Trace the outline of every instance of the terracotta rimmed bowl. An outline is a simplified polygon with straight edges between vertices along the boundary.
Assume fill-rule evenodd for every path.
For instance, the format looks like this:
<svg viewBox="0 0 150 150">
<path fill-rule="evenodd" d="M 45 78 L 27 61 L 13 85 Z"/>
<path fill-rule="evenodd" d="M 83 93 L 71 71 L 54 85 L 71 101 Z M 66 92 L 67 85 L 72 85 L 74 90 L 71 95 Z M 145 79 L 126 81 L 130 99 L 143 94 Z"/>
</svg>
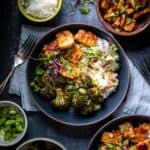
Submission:
<svg viewBox="0 0 150 150">
<path fill-rule="evenodd" d="M 129 121 L 130 122 L 134 125 L 136 126 L 140 124 L 141 123 L 146 123 L 144 122 L 150 123 L 150 116 L 138 115 L 127 115 L 119 117 L 115 119 L 114 119 L 111 121 L 107 123 L 98 130 L 92 138 L 88 146 L 88 150 L 98 150 L 98 145 L 99 147 L 101 137 L 104 132 L 107 131 L 112 131 L 114 129 L 118 128 L 118 125 L 125 122 Z"/>
<path fill-rule="evenodd" d="M 109 41 L 110 40 L 111 40 L 115 43 L 119 50 L 120 62 L 121 66 L 121 70 L 119 73 L 119 80 L 120 82 L 116 92 L 112 93 L 108 98 L 103 104 L 101 110 L 94 114 L 90 116 L 85 117 L 77 115 L 72 109 L 66 112 L 61 111 L 57 111 L 53 109 L 52 108 L 49 101 L 46 100 L 38 94 L 34 92 L 32 88 L 31 89 L 30 84 L 33 79 L 35 75 L 34 73 L 36 68 L 39 62 L 31 59 L 28 60 L 27 65 L 26 75 L 30 94 L 33 98 L 33 100 L 35 104 L 40 110 L 43 113 L 49 118 L 64 125 L 74 126 L 77 127 L 93 125 L 97 123 L 102 121 L 111 115 L 120 105 L 123 101 L 127 93 L 128 88 L 129 84 L 129 68 L 127 59 L 123 49 L 113 36 L 101 30 L 96 27 L 90 25 L 80 24 L 69 24 L 67 25 L 63 25 L 53 29 L 47 32 L 38 42 L 36 46 L 35 46 L 31 55 L 31 57 L 37 58 L 42 49 L 43 45 L 48 42 L 54 40 L 56 34 L 64 30 L 69 30 L 74 33 L 75 33 L 80 29 L 84 29 L 92 32 L 98 36 Z"/>
<path fill-rule="evenodd" d="M 106 29 L 115 34 L 121 36 L 126 36 L 124 37 L 129 36 L 131 36 L 136 35 L 140 33 L 146 29 L 150 24 L 150 15 L 149 13 L 145 19 L 144 19 L 142 23 L 138 24 L 136 29 L 134 31 L 130 32 L 126 32 L 124 31 L 118 32 L 113 28 L 111 26 L 108 22 L 104 20 L 102 12 L 100 6 L 100 4 L 102 0 L 96 0 L 96 12 L 99 20 Z M 150 1 L 148 1 L 148 7 L 150 7 Z"/>
</svg>

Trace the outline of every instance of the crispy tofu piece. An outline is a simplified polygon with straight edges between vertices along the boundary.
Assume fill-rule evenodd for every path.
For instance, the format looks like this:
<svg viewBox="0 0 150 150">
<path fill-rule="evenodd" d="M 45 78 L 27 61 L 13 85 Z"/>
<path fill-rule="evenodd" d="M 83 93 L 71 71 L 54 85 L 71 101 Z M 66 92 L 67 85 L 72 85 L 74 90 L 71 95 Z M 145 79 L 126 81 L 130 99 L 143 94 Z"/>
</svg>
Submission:
<svg viewBox="0 0 150 150">
<path fill-rule="evenodd" d="M 104 19 L 108 21 L 109 22 L 113 21 L 112 20 L 111 17 L 113 12 L 113 8 L 109 8 L 111 9 L 108 9 L 107 13 L 104 15 Z"/>
<path fill-rule="evenodd" d="M 114 131 L 110 132 L 104 132 L 101 139 L 101 142 L 106 143 L 114 144 L 119 145 L 122 139 L 122 136 L 119 131 Z"/>
<path fill-rule="evenodd" d="M 132 15 L 130 14 L 134 13 L 134 9 L 132 8 L 128 8 L 127 10 L 126 8 L 127 15 Z"/>
<path fill-rule="evenodd" d="M 123 133 L 123 137 L 128 138 L 134 138 L 135 136 L 134 130 L 132 124 L 130 122 L 126 122 L 124 123 L 119 125 L 119 129 L 121 133 L 122 135 Z"/>
<path fill-rule="evenodd" d="M 64 67 L 66 66 L 62 66 L 59 71 L 60 74 L 65 77 L 70 79 L 74 79 L 79 77 L 80 71 L 75 64 L 70 63 L 70 68 L 72 69 L 68 69 Z"/>
<path fill-rule="evenodd" d="M 57 40 L 55 40 L 51 42 L 44 45 L 43 50 L 43 51 L 47 51 L 56 50 L 59 48 Z"/>
<path fill-rule="evenodd" d="M 130 32 L 134 30 L 136 26 L 136 22 L 134 21 L 133 21 L 129 24 L 124 25 L 123 30 L 124 28 L 124 31 Z"/>
<path fill-rule="evenodd" d="M 75 45 L 73 49 L 72 50 L 72 51 L 71 55 L 69 59 L 71 63 L 75 64 L 80 60 L 83 55 L 83 51 L 81 49 L 79 45 Z"/>
<path fill-rule="evenodd" d="M 121 15 L 120 26 L 123 27 L 126 21 L 126 15 L 124 14 Z"/>
<path fill-rule="evenodd" d="M 110 4 L 111 0 L 102 0 L 101 5 L 102 10 L 106 11 L 107 10 L 109 9 Z"/>
<path fill-rule="evenodd" d="M 96 45 L 97 41 L 97 36 L 91 32 L 83 30 L 84 29 L 80 29 L 78 32 L 78 33 L 75 34 L 75 40 L 80 43 L 88 47 L 91 47 Z"/>
<path fill-rule="evenodd" d="M 74 44 L 74 37 L 72 33 L 70 31 L 66 30 L 61 32 L 60 32 L 56 34 L 57 39 L 59 48 L 62 49 L 72 48 Z"/>
<path fill-rule="evenodd" d="M 133 17 L 134 19 L 138 19 L 142 16 L 146 14 L 150 13 L 150 8 L 145 8 L 145 9 L 138 12 L 133 15 Z"/>
<path fill-rule="evenodd" d="M 148 136 L 148 132 L 150 129 L 150 124 L 146 123 L 141 124 L 139 127 L 138 127 L 134 129 L 135 135 L 134 139 L 132 140 L 134 143 L 138 143 L 145 140 L 145 138 L 146 140 Z"/>
<path fill-rule="evenodd" d="M 144 141 L 139 143 L 136 145 L 137 149 L 138 150 L 150 150 L 150 139 L 148 139 Z"/>
<path fill-rule="evenodd" d="M 113 28 L 119 27 L 121 23 L 121 17 L 117 17 L 113 24 L 112 25 Z"/>
<path fill-rule="evenodd" d="M 43 52 L 46 56 L 50 56 L 53 55 L 55 51 L 59 49 L 58 43 L 57 40 L 55 40 L 49 43 L 45 44 L 42 50 L 42 54 Z"/>
<path fill-rule="evenodd" d="M 123 3 L 119 1 L 117 4 L 116 9 L 119 10 L 123 7 Z"/>
<path fill-rule="evenodd" d="M 150 130 L 150 123 L 144 123 L 140 125 L 138 129 L 139 129 L 141 133 L 145 133 L 149 131 L 147 130 Z"/>
</svg>

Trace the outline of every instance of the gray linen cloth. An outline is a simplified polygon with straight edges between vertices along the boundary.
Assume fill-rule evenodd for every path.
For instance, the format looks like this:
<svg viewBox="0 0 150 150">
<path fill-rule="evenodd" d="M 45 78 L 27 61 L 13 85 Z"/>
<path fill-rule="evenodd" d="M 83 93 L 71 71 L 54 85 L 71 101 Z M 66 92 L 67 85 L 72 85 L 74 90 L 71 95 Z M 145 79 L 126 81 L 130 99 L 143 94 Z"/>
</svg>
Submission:
<svg viewBox="0 0 150 150">
<path fill-rule="evenodd" d="M 130 75 L 131 77 L 129 90 L 127 95 L 126 100 L 115 114 L 117 116 L 124 114 L 139 114 L 150 115 L 150 87 L 146 82 L 142 76 L 136 68 L 128 58 L 128 60 L 130 68 Z M 33 98 L 29 91 L 28 90 L 26 76 L 25 78 L 26 63 L 24 63 L 24 64 L 17 68 L 14 74 L 11 79 L 9 89 L 9 94 L 15 94 L 21 97 L 21 100 L 23 108 L 27 111 L 38 111 L 36 107 L 34 105 L 32 100 Z M 30 33 L 34 33 L 37 37 L 41 36 L 51 28 L 40 27 L 26 26 L 24 25 L 22 26 L 21 37 L 20 36 L 21 42 L 22 43 Z"/>
</svg>

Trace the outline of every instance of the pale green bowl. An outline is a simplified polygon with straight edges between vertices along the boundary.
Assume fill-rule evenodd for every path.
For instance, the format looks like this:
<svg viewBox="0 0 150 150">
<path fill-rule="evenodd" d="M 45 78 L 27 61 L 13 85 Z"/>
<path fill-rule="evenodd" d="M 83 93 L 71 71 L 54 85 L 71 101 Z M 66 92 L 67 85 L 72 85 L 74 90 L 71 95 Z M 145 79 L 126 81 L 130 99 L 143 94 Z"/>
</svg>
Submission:
<svg viewBox="0 0 150 150">
<path fill-rule="evenodd" d="M 48 17 L 46 18 L 41 19 L 37 18 L 34 17 L 27 13 L 25 8 L 24 7 L 21 2 L 21 0 L 17 0 L 18 7 L 22 15 L 29 20 L 35 22 L 39 22 L 40 23 L 49 21 L 53 19 L 59 12 L 61 8 L 63 0 L 58 0 L 58 3 L 55 13 L 54 13 Z"/>
</svg>

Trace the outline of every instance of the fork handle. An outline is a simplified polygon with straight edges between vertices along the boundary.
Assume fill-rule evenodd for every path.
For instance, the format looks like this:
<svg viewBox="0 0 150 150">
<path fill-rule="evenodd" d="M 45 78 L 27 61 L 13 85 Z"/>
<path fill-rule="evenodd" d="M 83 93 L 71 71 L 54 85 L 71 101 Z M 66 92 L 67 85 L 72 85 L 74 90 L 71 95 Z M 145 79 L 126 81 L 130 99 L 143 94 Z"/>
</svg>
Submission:
<svg viewBox="0 0 150 150">
<path fill-rule="evenodd" d="M 15 67 L 13 67 L 7 76 L 0 85 L 0 96 L 2 94 L 10 78 L 14 72 L 15 71 Z"/>
</svg>

